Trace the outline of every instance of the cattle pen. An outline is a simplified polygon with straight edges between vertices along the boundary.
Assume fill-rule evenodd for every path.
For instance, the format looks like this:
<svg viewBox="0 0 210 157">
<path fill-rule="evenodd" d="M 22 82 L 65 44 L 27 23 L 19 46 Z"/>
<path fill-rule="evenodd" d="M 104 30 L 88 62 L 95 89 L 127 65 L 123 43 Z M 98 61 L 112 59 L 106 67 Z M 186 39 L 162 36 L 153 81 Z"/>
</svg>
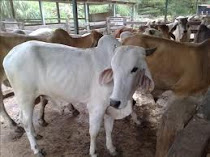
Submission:
<svg viewBox="0 0 210 157">
<path fill-rule="evenodd" d="M 122 157 L 210 157 L 210 91 L 208 87 L 210 80 L 210 11 L 210 0 L 173 1 L 165 0 L 34 0 L 0 0 L 0 78 L 1 82 L 0 95 L 0 157 L 109 157 L 113 156 Z M 114 60 L 119 49 L 125 54 L 130 51 L 126 59 Z M 25 101 L 30 99 L 33 105 L 31 115 L 29 111 L 30 101 Z M 136 63 L 135 59 L 141 51 L 140 59 Z M 102 114 L 102 107 L 104 111 L 102 119 L 96 116 Z M 68 88 L 69 81 L 75 82 Z M 68 57 L 76 59 L 68 62 Z M 117 60 L 120 66 L 116 68 Z M 119 94 L 125 95 L 129 96 L 123 97 Z M 66 54 L 68 49 L 70 55 Z M 16 51 L 21 53 L 15 55 Z M 32 119 L 30 124 L 30 115 Z M 74 78 L 70 78 L 73 74 Z"/>
</svg>

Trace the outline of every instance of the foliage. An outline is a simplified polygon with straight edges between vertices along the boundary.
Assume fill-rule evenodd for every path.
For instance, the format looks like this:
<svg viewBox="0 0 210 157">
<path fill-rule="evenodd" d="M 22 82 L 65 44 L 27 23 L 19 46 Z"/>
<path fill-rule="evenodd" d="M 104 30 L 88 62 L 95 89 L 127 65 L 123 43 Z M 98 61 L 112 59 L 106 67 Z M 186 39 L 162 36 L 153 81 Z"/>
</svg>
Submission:
<svg viewBox="0 0 210 157">
<path fill-rule="evenodd" d="M 10 1 L 0 1 L 0 19 L 6 18 L 4 17 L 11 18 L 12 17 L 11 8 L 9 2 Z"/>
<path fill-rule="evenodd" d="M 39 6 L 38 2 L 34 2 L 20 1 L 14 1 L 13 3 L 15 10 L 16 18 L 19 19 L 33 19 L 40 18 Z M 0 2 L 0 13 L 1 19 L 10 18 L 12 18 L 12 12 L 11 8 L 10 3 L 8 0 L 4 0 Z"/>
<path fill-rule="evenodd" d="M 103 5 L 90 5 L 89 8 L 89 13 L 92 14 L 97 13 L 108 12 L 109 10 L 110 8 L 111 10 L 111 6 L 107 5 L 109 4 L 105 4 Z"/>
<path fill-rule="evenodd" d="M 210 0 L 168 0 L 168 10 L 167 12 L 169 16 L 174 17 L 183 15 L 191 15 L 196 14 L 196 3 L 201 4 L 203 3 L 210 4 Z M 165 14 L 165 6 L 166 0 L 138 0 L 138 14 L 143 15 L 152 15 L 155 17 L 157 17 Z"/>
<path fill-rule="evenodd" d="M 132 12 L 132 7 L 129 5 L 120 5 L 120 4 L 116 6 L 116 10 L 117 14 L 121 15 L 122 16 L 131 16 Z"/>
<path fill-rule="evenodd" d="M 139 0 L 138 7 L 138 13 L 144 15 L 149 15 L 147 14 L 155 16 L 163 15 L 164 13 L 164 8 L 165 0 Z"/>
</svg>

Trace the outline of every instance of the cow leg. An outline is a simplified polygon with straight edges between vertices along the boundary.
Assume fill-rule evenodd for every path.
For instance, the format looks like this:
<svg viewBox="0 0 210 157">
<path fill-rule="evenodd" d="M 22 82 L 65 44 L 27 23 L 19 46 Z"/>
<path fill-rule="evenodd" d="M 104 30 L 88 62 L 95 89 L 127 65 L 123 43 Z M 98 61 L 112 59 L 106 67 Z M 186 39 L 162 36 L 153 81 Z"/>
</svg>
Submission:
<svg viewBox="0 0 210 157">
<path fill-rule="evenodd" d="M 44 155 L 43 151 L 40 149 L 36 141 L 36 139 L 40 138 L 41 136 L 36 134 L 35 131 L 33 124 L 32 117 L 33 119 L 33 117 L 34 99 L 32 97 L 28 98 L 23 98 L 20 97 L 19 101 L 18 99 L 18 102 L 20 106 L 20 114 L 22 122 L 28 138 L 30 143 L 31 148 L 33 151 L 35 155 L 36 153 L 38 157 L 43 157 Z M 17 100 L 19 97 L 17 95 Z"/>
<path fill-rule="evenodd" d="M 73 116 L 75 116 L 75 117 L 80 114 L 78 110 L 71 104 L 71 103 L 67 105 L 68 110 L 71 112 L 72 112 Z"/>
<path fill-rule="evenodd" d="M 96 139 L 99 132 L 100 128 L 104 115 L 105 109 L 104 110 L 100 109 L 93 108 L 96 106 L 102 107 L 97 104 L 98 105 L 94 105 L 90 107 L 90 106 L 88 107 L 89 113 L 89 125 L 90 141 L 90 150 L 89 152 L 91 157 L 97 157 L 96 150 Z"/>
<path fill-rule="evenodd" d="M 112 133 L 114 123 L 114 119 L 111 117 L 105 114 L 104 119 L 104 124 L 106 135 L 106 146 L 112 156 L 118 155 L 117 154 L 116 149 L 113 144 L 112 141 L 111 133 Z"/>
<path fill-rule="evenodd" d="M 12 128 L 14 130 L 17 135 L 16 137 L 21 137 L 23 135 L 24 131 L 24 130 L 23 128 L 18 126 L 15 121 L 11 119 L 11 118 L 7 112 L 4 105 L 3 100 L 3 95 L 1 87 L 1 84 L 0 86 L 0 117 L 1 115 L 4 119 L 5 120 L 7 121 L 11 129 Z"/>
<path fill-rule="evenodd" d="M 45 108 L 48 102 L 49 101 L 41 96 L 40 99 L 40 101 L 41 105 L 40 103 L 41 106 L 39 114 L 38 122 L 42 127 L 46 127 L 48 124 L 45 120 L 44 116 L 45 118 Z"/>
</svg>

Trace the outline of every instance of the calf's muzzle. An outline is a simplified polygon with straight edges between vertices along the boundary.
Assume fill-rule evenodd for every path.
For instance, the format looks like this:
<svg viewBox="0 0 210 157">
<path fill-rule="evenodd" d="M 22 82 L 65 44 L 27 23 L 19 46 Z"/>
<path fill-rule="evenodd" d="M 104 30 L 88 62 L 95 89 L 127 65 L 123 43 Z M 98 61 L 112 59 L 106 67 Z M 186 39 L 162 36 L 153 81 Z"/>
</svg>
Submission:
<svg viewBox="0 0 210 157">
<path fill-rule="evenodd" d="M 120 101 L 115 101 L 117 100 L 110 99 L 110 106 L 111 106 L 118 109 L 121 103 Z"/>
</svg>

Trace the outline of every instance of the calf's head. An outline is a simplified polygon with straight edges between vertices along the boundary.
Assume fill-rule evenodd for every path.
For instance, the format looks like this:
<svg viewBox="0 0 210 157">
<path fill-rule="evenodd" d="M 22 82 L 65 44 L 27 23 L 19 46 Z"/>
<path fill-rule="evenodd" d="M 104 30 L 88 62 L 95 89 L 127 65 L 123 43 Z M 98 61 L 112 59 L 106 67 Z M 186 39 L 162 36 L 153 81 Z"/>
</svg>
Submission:
<svg viewBox="0 0 210 157">
<path fill-rule="evenodd" d="M 174 26 L 171 30 L 172 34 L 175 30 L 176 31 L 178 32 L 176 34 L 179 36 L 177 37 L 176 37 L 178 41 L 183 41 L 183 42 L 188 40 L 189 37 L 188 37 L 190 29 L 189 28 L 190 26 L 188 22 L 187 18 L 181 17 L 183 18 L 179 18 L 175 20 L 175 22 Z"/>
<path fill-rule="evenodd" d="M 151 76 L 150 72 L 147 66 L 146 59 L 145 61 L 146 56 L 150 55 L 157 49 L 152 49 L 146 50 L 143 48 L 135 46 L 122 46 L 117 48 L 116 47 L 115 53 L 116 52 L 112 59 L 111 66 L 111 68 L 104 70 L 101 74 L 99 79 L 100 83 L 101 84 L 105 84 L 111 82 L 113 79 L 114 83 L 114 87 L 110 98 L 110 105 L 116 108 L 124 108 L 128 103 L 128 101 L 132 99 L 132 96 L 137 88 L 139 86 L 142 90 L 151 91 L 154 89 L 154 83 Z"/>
</svg>

